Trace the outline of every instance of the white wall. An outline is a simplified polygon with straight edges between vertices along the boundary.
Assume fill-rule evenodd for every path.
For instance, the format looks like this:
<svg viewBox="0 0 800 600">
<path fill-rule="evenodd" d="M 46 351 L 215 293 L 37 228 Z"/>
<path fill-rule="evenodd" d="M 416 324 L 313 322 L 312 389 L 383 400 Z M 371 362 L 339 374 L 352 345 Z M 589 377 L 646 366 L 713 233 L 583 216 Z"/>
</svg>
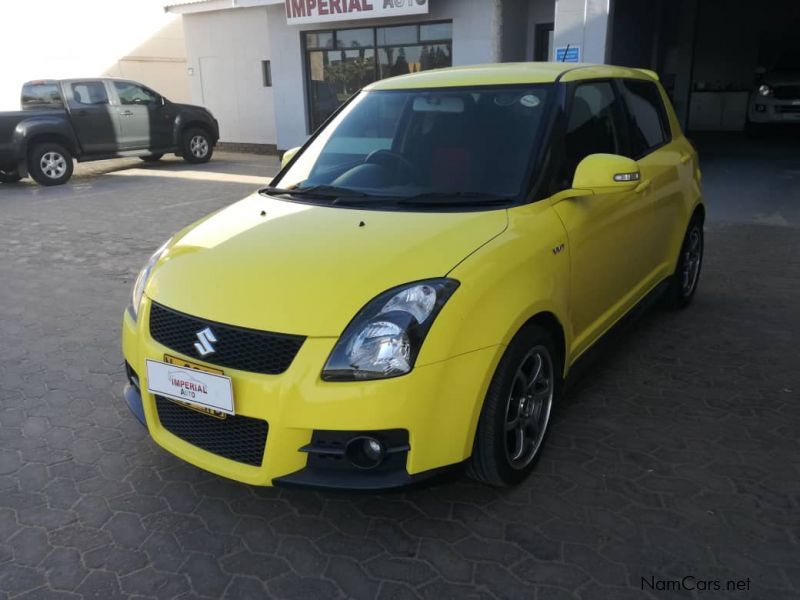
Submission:
<svg viewBox="0 0 800 600">
<path fill-rule="evenodd" d="M 301 32 L 316 29 L 330 28 L 332 24 L 312 26 L 287 26 L 283 4 L 267 7 L 269 32 L 268 36 L 272 58 L 275 112 L 277 125 L 276 143 L 279 149 L 283 150 L 302 144 L 308 136 L 307 123 L 307 109 L 303 71 Z M 500 28 L 501 14 L 501 0 L 430 0 L 430 14 L 411 18 L 346 21 L 335 23 L 335 28 L 360 27 L 387 25 L 426 20 L 453 19 L 453 65 L 463 65 L 496 62 L 501 59 L 501 44 L 497 34 Z"/>
<path fill-rule="evenodd" d="M 263 6 L 183 15 L 187 54 L 187 67 L 194 71 L 189 80 L 193 102 L 208 107 L 219 121 L 221 142 L 276 144 L 274 97 L 274 88 L 263 87 L 262 61 L 271 59 L 269 36 L 268 12 Z M 277 60 L 273 60 L 273 80 Z"/>
<path fill-rule="evenodd" d="M 528 9 L 528 21 L 527 25 L 526 60 L 533 60 L 537 41 L 535 38 L 536 26 L 540 24 L 554 23 L 555 15 L 555 0 L 529 0 Z"/>
<path fill-rule="evenodd" d="M 189 97 L 185 66 L 185 51 L 182 26 L 179 17 L 164 13 L 162 0 L 82 0 L 78 2 L 65 2 L 61 0 L 19 0 L 2 2 L 0 9 L 0 55 L 3 61 L 0 70 L 0 110 L 18 109 L 21 86 L 27 80 L 46 78 L 93 77 L 104 75 L 116 75 L 137 79 L 175 101 L 188 101 Z"/>
<path fill-rule="evenodd" d="M 602 63 L 606 62 L 606 42 L 608 30 L 610 0 L 556 0 L 555 8 L 554 47 L 560 47 L 580 45 L 581 51 L 581 62 Z"/>
</svg>

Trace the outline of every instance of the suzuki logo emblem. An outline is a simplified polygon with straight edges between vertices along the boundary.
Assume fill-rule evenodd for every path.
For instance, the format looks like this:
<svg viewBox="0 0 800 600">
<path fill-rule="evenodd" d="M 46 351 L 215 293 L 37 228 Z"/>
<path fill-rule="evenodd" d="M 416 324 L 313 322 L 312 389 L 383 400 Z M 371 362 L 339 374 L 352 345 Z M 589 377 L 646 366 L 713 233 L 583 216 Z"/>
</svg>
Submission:
<svg viewBox="0 0 800 600">
<path fill-rule="evenodd" d="M 196 350 L 201 357 L 215 352 L 215 348 L 211 344 L 218 341 L 212 330 L 208 326 L 206 328 L 196 333 L 196 335 L 199 341 L 193 344 Z"/>
</svg>

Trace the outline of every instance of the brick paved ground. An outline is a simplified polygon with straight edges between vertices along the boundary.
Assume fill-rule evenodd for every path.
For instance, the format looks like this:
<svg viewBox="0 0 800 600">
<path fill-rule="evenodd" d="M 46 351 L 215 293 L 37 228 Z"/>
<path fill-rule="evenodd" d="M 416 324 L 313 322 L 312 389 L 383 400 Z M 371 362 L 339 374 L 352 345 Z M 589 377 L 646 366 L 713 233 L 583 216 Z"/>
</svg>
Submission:
<svg viewBox="0 0 800 600">
<path fill-rule="evenodd" d="M 50 190 L 27 184 L 0 187 L 0 598 L 116 597 L 456 598 L 623 599 L 630 598 L 720 598 L 727 594 L 641 591 L 641 578 L 750 579 L 750 590 L 734 597 L 777 600 L 800 597 L 800 383 L 797 341 L 800 337 L 800 230 L 794 227 L 709 223 L 707 260 L 695 305 L 681 314 L 652 311 L 620 335 L 560 405 L 548 447 L 534 476 L 517 490 L 497 491 L 461 479 L 418 490 L 380 496 L 249 488 L 205 473 L 157 449 L 123 404 L 119 323 L 135 273 L 150 252 L 179 227 L 240 197 L 275 166 L 267 158 L 226 155 L 205 167 L 187 167 L 175 161 L 143 170 L 135 160 L 84 166 L 70 185 Z"/>
</svg>

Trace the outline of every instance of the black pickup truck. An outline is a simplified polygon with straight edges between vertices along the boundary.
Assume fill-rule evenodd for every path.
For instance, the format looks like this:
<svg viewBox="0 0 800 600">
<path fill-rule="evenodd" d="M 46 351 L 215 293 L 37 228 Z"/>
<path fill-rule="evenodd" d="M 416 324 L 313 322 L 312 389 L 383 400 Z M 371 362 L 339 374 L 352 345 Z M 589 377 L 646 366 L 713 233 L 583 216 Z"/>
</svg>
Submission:
<svg viewBox="0 0 800 600">
<path fill-rule="evenodd" d="M 139 157 L 145 161 L 157 161 L 166 153 L 174 153 L 190 163 L 204 163 L 210 159 L 219 137 L 218 123 L 211 113 L 203 107 L 174 103 L 143 85 L 132 81 L 113 78 L 52 80 L 32 81 L 23 85 L 20 112 L 0 112 L 0 183 L 14 183 L 28 174 L 41 185 L 59 185 L 69 180 L 73 171 L 73 158 L 80 162 L 121 157 Z"/>
</svg>

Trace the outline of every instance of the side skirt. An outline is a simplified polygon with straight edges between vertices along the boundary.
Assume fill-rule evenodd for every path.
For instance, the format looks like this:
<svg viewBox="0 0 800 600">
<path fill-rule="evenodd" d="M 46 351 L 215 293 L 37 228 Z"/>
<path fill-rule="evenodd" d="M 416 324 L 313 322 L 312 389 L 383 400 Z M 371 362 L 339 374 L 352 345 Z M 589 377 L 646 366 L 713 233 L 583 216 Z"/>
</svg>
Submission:
<svg viewBox="0 0 800 600">
<path fill-rule="evenodd" d="M 650 310 L 660 301 L 667 289 L 671 280 L 671 275 L 660 282 L 584 352 L 578 358 L 570 368 L 565 383 L 565 390 L 569 390 L 582 378 L 595 362 L 613 346 L 644 314 Z"/>
</svg>

